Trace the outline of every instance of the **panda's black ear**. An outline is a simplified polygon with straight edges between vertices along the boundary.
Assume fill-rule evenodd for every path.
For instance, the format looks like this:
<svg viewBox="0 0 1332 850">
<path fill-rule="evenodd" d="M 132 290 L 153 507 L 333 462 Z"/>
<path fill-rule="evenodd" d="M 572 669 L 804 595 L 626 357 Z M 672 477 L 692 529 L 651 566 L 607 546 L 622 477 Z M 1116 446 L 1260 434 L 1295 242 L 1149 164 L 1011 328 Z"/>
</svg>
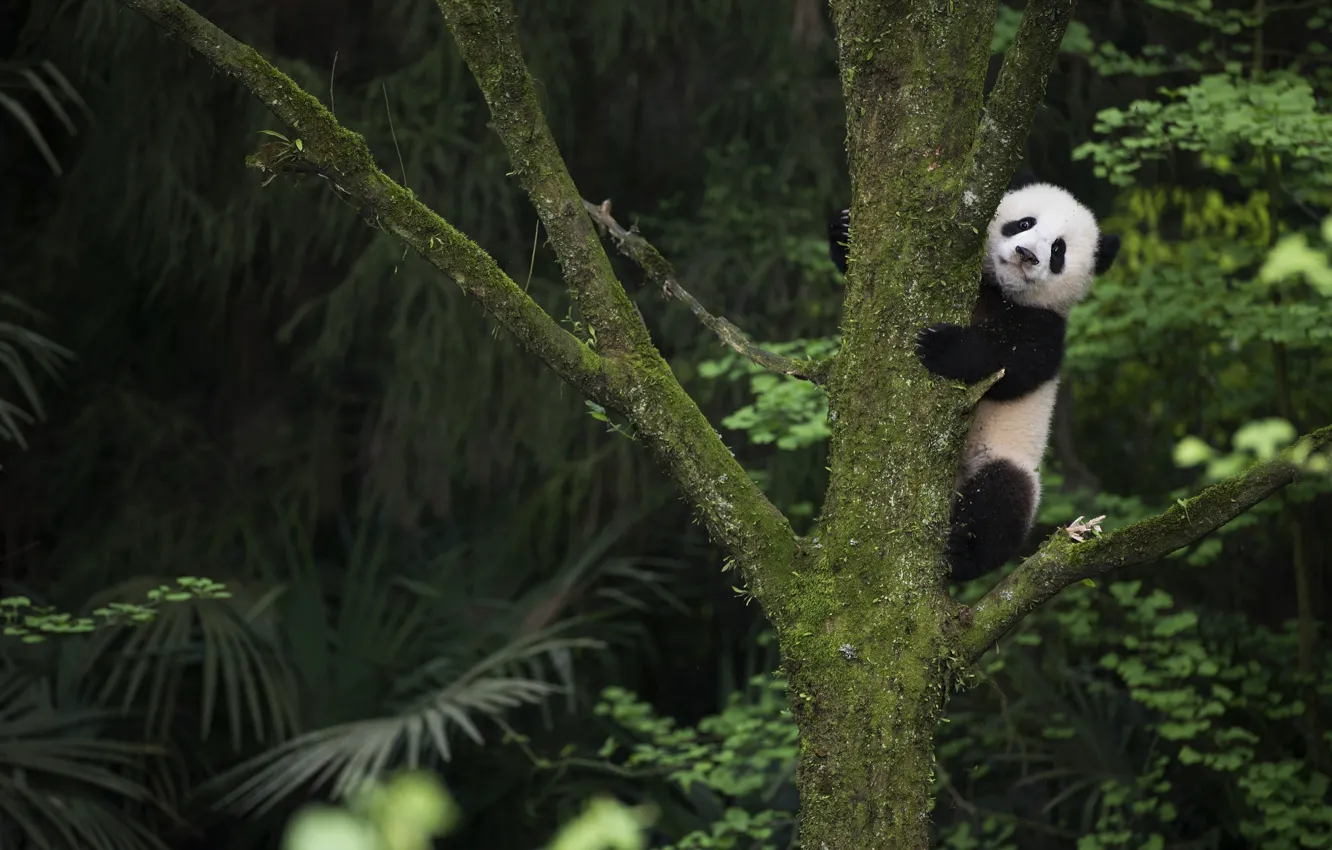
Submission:
<svg viewBox="0 0 1332 850">
<path fill-rule="evenodd" d="M 1121 246 L 1121 238 L 1115 234 L 1100 234 L 1098 241 L 1095 258 L 1095 274 L 1100 275 L 1108 271 L 1114 263 Z"/>
<path fill-rule="evenodd" d="M 1029 185 L 1039 182 L 1035 172 L 1029 169 L 1025 169 L 1018 172 L 1012 177 L 1008 191 L 1015 191 L 1024 188 Z"/>
</svg>

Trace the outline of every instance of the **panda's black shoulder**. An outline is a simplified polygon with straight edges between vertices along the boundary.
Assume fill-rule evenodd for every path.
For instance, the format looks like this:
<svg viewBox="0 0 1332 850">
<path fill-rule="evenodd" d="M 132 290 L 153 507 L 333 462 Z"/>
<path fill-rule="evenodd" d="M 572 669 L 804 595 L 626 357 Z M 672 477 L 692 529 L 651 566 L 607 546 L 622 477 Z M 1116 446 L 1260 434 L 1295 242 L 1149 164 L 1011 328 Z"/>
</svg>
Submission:
<svg viewBox="0 0 1332 850">
<path fill-rule="evenodd" d="M 982 273 L 972 316 L 972 324 L 983 324 L 999 317 L 1004 313 L 1010 303 L 1006 298 L 992 273 L 986 271 Z"/>
</svg>

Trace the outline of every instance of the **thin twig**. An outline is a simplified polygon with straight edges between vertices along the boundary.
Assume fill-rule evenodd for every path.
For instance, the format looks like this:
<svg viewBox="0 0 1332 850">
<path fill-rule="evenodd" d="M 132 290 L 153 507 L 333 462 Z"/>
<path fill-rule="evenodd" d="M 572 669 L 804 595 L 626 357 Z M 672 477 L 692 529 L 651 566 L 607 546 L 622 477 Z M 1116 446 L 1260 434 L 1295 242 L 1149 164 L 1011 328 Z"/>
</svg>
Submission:
<svg viewBox="0 0 1332 850">
<path fill-rule="evenodd" d="M 1006 370 L 1002 368 L 996 372 L 967 388 L 967 396 L 965 402 L 965 410 L 969 411 L 973 409 L 991 388 L 1005 377 Z"/>
<path fill-rule="evenodd" d="M 818 384 L 826 380 L 828 361 L 802 360 L 786 357 L 767 350 L 751 342 L 739 328 L 724 317 L 713 315 L 693 296 L 680 285 L 671 265 L 660 252 L 638 233 L 623 227 L 610 214 L 611 203 L 608 199 L 599 205 L 583 199 L 584 206 L 594 221 L 613 238 L 619 251 L 640 266 L 648 276 L 661 287 L 664 295 L 684 301 L 701 323 L 714 332 L 721 341 L 742 356 L 769 371 L 802 379 Z"/>
<path fill-rule="evenodd" d="M 950 775 L 940 766 L 935 766 L 940 775 L 943 785 L 956 807 L 974 819 L 994 818 L 1020 827 L 1066 839 L 1076 839 L 1078 834 L 1054 825 L 1003 812 L 980 807 L 965 798 L 952 780 Z"/>
</svg>

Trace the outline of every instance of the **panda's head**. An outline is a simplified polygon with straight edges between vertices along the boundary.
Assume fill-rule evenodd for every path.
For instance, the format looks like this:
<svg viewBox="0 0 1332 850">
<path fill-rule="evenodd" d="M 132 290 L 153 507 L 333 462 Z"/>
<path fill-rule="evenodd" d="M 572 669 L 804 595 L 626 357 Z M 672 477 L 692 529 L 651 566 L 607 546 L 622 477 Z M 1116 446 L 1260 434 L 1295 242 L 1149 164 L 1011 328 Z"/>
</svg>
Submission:
<svg viewBox="0 0 1332 850">
<path fill-rule="evenodd" d="M 984 268 L 992 274 L 1008 299 L 1020 305 L 1051 310 L 1065 314 L 1086 296 L 1094 276 L 1106 272 L 1114 262 L 1120 247 L 1119 236 L 1100 233 L 1094 214 L 1065 190 L 1050 184 L 1034 183 L 1009 192 L 1003 197 L 989 226 Z"/>
</svg>

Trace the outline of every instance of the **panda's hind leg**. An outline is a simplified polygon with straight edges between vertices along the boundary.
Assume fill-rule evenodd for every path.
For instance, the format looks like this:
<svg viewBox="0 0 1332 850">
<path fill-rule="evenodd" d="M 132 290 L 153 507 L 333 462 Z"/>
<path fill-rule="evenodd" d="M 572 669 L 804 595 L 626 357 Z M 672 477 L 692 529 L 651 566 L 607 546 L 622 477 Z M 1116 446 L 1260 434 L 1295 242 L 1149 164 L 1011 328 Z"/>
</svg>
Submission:
<svg viewBox="0 0 1332 850">
<path fill-rule="evenodd" d="M 986 463 L 960 485 L 952 506 L 947 555 L 954 581 L 969 581 L 999 568 L 1018 551 L 1030 527 L 1038 495 L 1037 482 L 1032 473 L 1006 460 L 995 460 Z"/>
</svg>

